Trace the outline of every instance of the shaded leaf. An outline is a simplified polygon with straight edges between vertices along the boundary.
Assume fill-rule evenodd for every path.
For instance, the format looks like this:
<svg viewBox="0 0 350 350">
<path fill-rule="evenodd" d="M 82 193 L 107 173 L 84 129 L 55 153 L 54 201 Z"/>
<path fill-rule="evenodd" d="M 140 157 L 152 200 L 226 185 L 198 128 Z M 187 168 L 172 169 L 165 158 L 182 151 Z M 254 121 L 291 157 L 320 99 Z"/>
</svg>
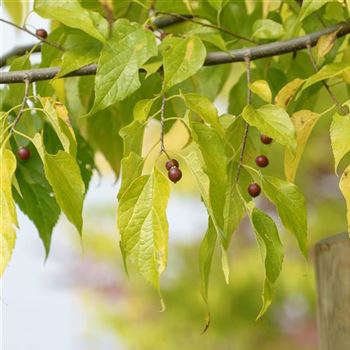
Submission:
<svg viewBox="0 0 350 350">
<path fill-rule="evenodd" d="M 128 125 L 121 129 L 119 133 L 122 138 L 124 142 L 124 157 L 128 156 L 130 152 L 134 152 L 138 155 L 142 155 L 142 151 L 144 131 L 146 124 L 143 122 L 136 120 Z"/>
<path fill-rule="evenodd" d="M 284 30 L 282 25 L 281 24 L 270 19 L 260 19 L 255 22 L 253 28 L 253 36 L 259 39 L 275 39 L 279 38 L 284 34 Z"/>
</svg>

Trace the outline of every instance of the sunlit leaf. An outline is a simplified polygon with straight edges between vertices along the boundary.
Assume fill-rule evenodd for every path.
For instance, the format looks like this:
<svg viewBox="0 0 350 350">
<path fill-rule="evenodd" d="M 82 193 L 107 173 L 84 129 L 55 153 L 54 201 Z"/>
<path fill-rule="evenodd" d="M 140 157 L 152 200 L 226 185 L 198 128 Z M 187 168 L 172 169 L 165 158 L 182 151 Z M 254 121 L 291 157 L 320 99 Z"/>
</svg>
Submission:
<svg viewBox="0 0 350 350">
<path fill-rule="evenodd" d="M 348 166 L 345 170 L 340 180 L 339 186 L 342 193 L 345 198 L 347 206 L 347 213 L 348 231 L 350 236 L 350 166 Z"/>
<path fill-rule="evenodd" d="M 257 80 L 255 81 L 249 85 L 250 90 L 257 95 L 263 100 L 268 103 L 271 103 L 272 99 L 272 93 L 270 89 L 269 84 L 264 80 Z"/>
<path fill-rule="evenodd" d="M 274 203 L 276 207 L 281 220 L 286 229 L 296 237 L 302 254 L 307 258 L 308 253 L 307 250 L 307 217 L 305 200 L 303 194 L 296 185 L 284 181 L 274 177 L 268 176 L 262 178 L 263 191 L 270 201 Z"/>
<path fill-rule="evenodd" d="M 299 78 L 295 78 L 284 86 L 278 93 L 275 98 L 275 101 L 276 105 L 282 108 L 286 108 L 291 100 L 293 99 L 296 94 L 298 90 L 304 82 L 304 80 Z"/>
<path fill-rule="evenodd" d="M 275 39 L 279 38 L 284 34 L 284 30 L 282 25 L 281 24 L 270 19 L 260 19 L 262 20 L 258 20 L 254 23 L 253 30 L 253 36 L 259 39 Z"/>
<path fill-rule="evenodd" d="M 164 66 L 164 89 L 167 90 L 171 87 L 185 80 L 195 74 L 203 65 L 206 55 L 206 48 L 198 37 L 193 36 L 186 39 L 177 41 L 174 45 L 165 48 L 163 52 Z"/>
<path fill-rule="evenodd" d="M 153 286 L 159 290 L 159 277 L 166 267 L 168 252 L 168 225 L 166 215 L 166 209 L 170 191 L 170 186 L 166 177 L 156 168 L 151 175 L 138 177 L 123 195 L 120 199 L 118 210 L 118 226 L 121 237 L 121 243 L 125 256 L 129 259 L 137 266 L 138 270 Z"/>
<path fill-rule="evenodd" d="M 327 3 L 332 1 L 334 0 L 316 0 L 318 1 L 312 0 L 304 0 L 299 14 L 300 20 L 304 20 L 306 17 L 315 12 Z"/>
<path fill-rule="evenodd" d="M 14 227 L 18 225 L 15 204 L 12 195 L 11 183 L 16 167 L 16 159 L 14 155 L 10 150 L 2 148 L 0 152 L 0 164 L 1 168 L 0 185 L 1 193 L 0 201 L 1 227 L 0 238 L 1 248 L 0 271 L 0 276 L 2 276 L 6 267 L 11 259 L 13 249 L 15 245 L 16 237 L 16 233 Z"/>
<path fill-rule="evenodd" d="M 337 169 L 340 162 L 347 153 L 350 152 L 350 115 L 345 116 L 341 116 L 337 113 L 334 113 L 333 120 L 330 129 L 330 133 L 332 148 L 333 153 L 335 161 L 335 171 L 337 174 Z"/>
<path fill-rule="evenodd" d="M 287 181 L 294 182 L 294 181 L 300 161 L 302 157 L 305 146 L 313 129 L 319 118 L 319 114 L 313 112 L 309 110 L 302 110 L 295 113 L 290 117 L 294 125 L 296 132 L 297 145 L 295 153 L 293 152 L 287 147 L 285 151 L 284 168 Z"/>
<path fill-rule="evenodd" d="M 247 105 L 244 109 L 242 115 L 248 124 L 254 126 L 262 132 L 263 134 L 268 135 L 278 142 L 283 145 L 287 145 L 294 150 L 296 146 L 295 131 L 293 124 L 289 116 L 285 110 L 275 105 L 268 104 L 256 109 L 252 105 Z"/>
</svg>

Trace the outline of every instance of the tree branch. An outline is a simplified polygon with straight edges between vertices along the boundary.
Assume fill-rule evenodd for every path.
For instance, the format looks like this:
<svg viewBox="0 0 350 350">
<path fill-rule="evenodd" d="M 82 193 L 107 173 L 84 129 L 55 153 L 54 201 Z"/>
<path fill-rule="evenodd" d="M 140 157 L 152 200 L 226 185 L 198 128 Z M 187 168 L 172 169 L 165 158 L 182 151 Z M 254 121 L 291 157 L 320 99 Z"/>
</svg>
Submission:
<svg viewBox="0 0 350 350">
<path fill-rule="evenodd" d="M 262 58 L 293 52 L 307 48 L 308 45 L 315 46 L 319 38 L 323 35 L 337 31 L 338 38 L 350 33 L 350 21 L 346 21 L 326 28 L 300 37 L 289 40 L 270 43 L 247 48 L 237 49 L 226 52 L 209 52 L 204 63 L 206 66 L 245 61 L 245 56 L 249 55 L 251 61 Z M 50 68 L 45 68 L 22 71 L 4 72 L 0 72 L 0 84 L 19 83 L 23 83 L 25 78 L 29 78 L 31 82 L 51 79 L 55 77 L 59 71 L 61 67 L 52 67 Z M 93 64 L 82 68 L 68 74 L 64 77 L 75 76 L 92 75 L 96 74 L 97 69 L 97 65 Z"/>
<path fill-rule="evenodd" d="M 6 65 L 8 63 L 6 63 L 9 58 L 17 56 L 21 56 L 32 50 L 34 48 L 33 54 L 34 53 L 41 52 L 41 46 L 36 44 L 34 45 L 28 45 L 20 46 L 16 47 L 7 53 L 0 57 L 0 67 L 2 67 Z"/>
</svg>

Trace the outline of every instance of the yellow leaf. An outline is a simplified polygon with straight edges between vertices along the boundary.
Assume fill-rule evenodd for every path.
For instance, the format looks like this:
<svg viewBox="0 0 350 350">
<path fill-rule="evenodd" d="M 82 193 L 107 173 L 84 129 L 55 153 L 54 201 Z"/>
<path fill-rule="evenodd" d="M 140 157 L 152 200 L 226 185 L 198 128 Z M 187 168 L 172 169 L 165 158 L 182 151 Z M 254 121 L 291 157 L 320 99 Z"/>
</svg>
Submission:
<svg viewBox="0 0 350 350">
<path fill-rule="evenodd" d="M 275 98 L 275 102 L 279 107 L 286 108 L 291 100 L 292 100 L 298 90 L 304 82 L 304 80 L 299 78 L 297 78 L 288 83 L 280 90 Z"/>
<path fill-rule="evenodd" d="M 350 236 L 350 165 L 349 165 L 344 172 L 340 180 L 339 186 L 342 193 L 345 198 L 347 206 L 347 213 L 348 231 Z"/>
<path fill-rule="evenodd" d="M 319 118 L 319 114 L 313 112 L 309 110 L 302 110 L 297 112 L 292 115 L 291 119 L 296 131 L 297 148 L 294 155 L 288 146 L 285 152 L 284 168 L 285 170 L 285 175 L 288 182 L 293 182 L 295 178 L 299 163 L 306 144 L 311 133 L 315 125 Z"/>
<path fill-rule="evenodd" d="M 251 91 L 257 95 L 263 100 L 266 102 L 271 103 L 272 98 L 272 94 L 270 88 L 268 84 L 265 80 L 258 80 L 252 83 L 251 83 L 249 87 Z"/>
<path fill-rule="evenodd" d="M 337 35 L 339 30 L 322 36 L 318 40 L 316 48 L 318 60 L 322 59 L 333 47 L 337 37 Z"/>
<path fill-rule="evenodd" d="M 13 249 L 15 244 L 16 236 L 14 225 L 18 225 L 15 206 L 12 195 L 11 185 L 13 176 L 16 168 L 16 159 L 12 152 L 7 149 L 2 149 L 0 156 L 0 192 L 1 196 L 0 201 L 0 210 L 1 214 L 0 229 L 0 245 L 1 249 L 0 260 L 0 275 L 1 277 L 11 257 Z"/>
</svg>

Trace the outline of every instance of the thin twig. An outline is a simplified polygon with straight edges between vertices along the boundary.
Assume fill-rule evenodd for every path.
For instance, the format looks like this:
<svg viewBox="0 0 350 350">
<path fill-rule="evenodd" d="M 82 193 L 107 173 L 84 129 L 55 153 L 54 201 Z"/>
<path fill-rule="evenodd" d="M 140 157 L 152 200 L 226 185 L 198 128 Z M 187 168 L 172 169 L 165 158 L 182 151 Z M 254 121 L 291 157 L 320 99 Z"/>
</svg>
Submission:
<svg viewBox="0 0 350 350">
<path fill-rule="evenodd" d="M 245 122 L 244 134 L 242 140 L 242 145 L 239 162 L 237 170 L 236 180 L 235 183 L 237 184 L 239 180 L 241 169 L 243 164 L 244 154 L 246 147 L 248 136 L 249 128 L 249 124 Z M 251 77 L 251 69 L 250 64 L 251 66 L 251 60 L 249 55 L 247 55 L 245 60 L 246 64 L 246 68 L 247 88 L 247 104 L 250 105 L 252 101 L 252 95 L 249 85 L 250 87 Z"/>
<path fill-rule="evenodd" d="M 42 42 L 47 44 L 59 50 L 64 51 L 64 50 L 61 46 L 51 42 L 38 36 L 33 32 L 24 27 L 22 27 L 14 23 L 9 21 L 2 18 L 0 18 L 0 21 L 7 24 L 17 28 L 18 29 L 27 33 L 28 34 L 33 36 Z"/>
<path fill-rule="evenodd" d="M 318 39 L 322 36 L 333 32 L 337 32 L 337 38 L 350 34 L 350 21 L 346 21 L 326 28 L 319 31 L 307 34 L 307 35 L 288 40 L 275 42 L 267 44 L 258 45 L 254 47 L 231 50 L 227 52 L 211 52 L 207 54 L 204 65 L 206 66 L 237 62 L 241 62 L 245 60 L 245 56 L 249 53 L 251 61 L 262 58 L 275 56 L 305 49 L 308 45 L 313 46 L 317 44 Z M 32 83 L 35 81 L 49 80 L 55 77 L 60 70 L 60 67 L 51 67 L 49 68 L 44 68 L 20 71 L 6 72 L 0 72 L 0 84 L 23 83 L 25 77 L 29 76 Z M 74 76 L 95 75 L 97 70 L 97 64 L 91 64 L 65 75 L 65 77 Z"/>
<path fill-rule="evenodd" d="M 29 79 L 25 79 L 24 81 L 25 85 L 25 91 L 23 100 L 19 111 L 13 123 L 13 125 L 11 129 L 11 135 L 14 131 L 16 126 L 20 120 L 25 108 L 26 103 L 28 99 L 30 86 L 30 81 Z"/>
<path fill-rule="evenodd" d="M 165 93 L 163 93 L 162 98 L 160 114 L 160 124 L 161 128 L 160 137 L 160 153 L 164 153 L 167 157 L 169 160 L 170 158 L 166 151 L 164 143 L 165 125 L 165 113 L 166 97 Z"/>
<path fill-rule="evenodd" d="M 251 43 L 255 43 L 256 45 L 256 41 L 253 40 L 245 37 L 233 32 L 226 29 L 220 26 L 201 22 L 189 16 L 186 16 L 174 13 L 170 13 L 159 11 L 156 13 L 159 14 L 171 16 L 175 17 L 184 21 L 190 21 L 190 22 L 198 24 L 204 27 L 212 28 L 225 33 L 234 37 L 238 39 L 246 41 Z"/>
<path fill-rule="evenodd" d="M 337 107 L 340 113 L 343 115 L 347 114 L 348 112 L 344 106 L 342 105 L 334 94 L 325 80 L 322 80 L 322 82 L 327 91 Z M 319 70 L 316 62 L 313 56 L 311 46 L 309 43 L 307 46 L 307 50 L 309 58 L 315 72 L 317 73 Z"/>
</svg>

